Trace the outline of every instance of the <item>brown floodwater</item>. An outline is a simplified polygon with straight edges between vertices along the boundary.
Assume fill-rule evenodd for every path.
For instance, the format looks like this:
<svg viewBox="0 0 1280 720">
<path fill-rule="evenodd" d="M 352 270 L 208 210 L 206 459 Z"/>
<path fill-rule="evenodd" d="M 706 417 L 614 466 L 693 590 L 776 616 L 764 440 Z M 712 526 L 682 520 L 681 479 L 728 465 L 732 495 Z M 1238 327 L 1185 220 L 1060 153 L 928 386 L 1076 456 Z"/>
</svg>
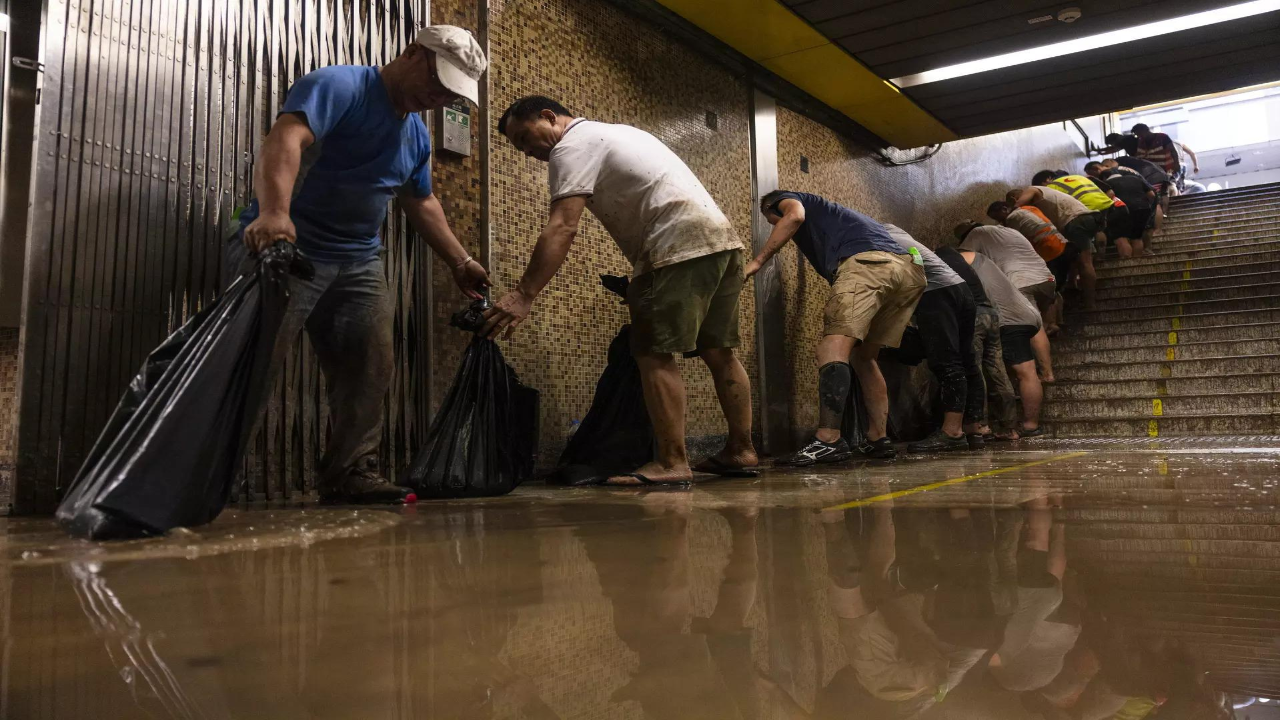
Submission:
<svg viewBox="0 0 1280 720">
<path fill-rule="evenodd" d="M 1227 718 L 1217 707 L 1280 695 L 1280 439 L 1237 439 L 1212 442 L 1023 443 L 983 453 L 770 472 L 759 479 L 710 482 L 682 492 L 523 487 L 509 497 L 384 509 L 231 509 L 212 525 L 151 540 L 106 544 L 70 540 L 44 519 L 0 519 L 0 717 L 24 720 L 88 718 L 655 718 L 970 718 Z M 1266 717 L 1255 701 L 1238 716 Z"/>
</svg>

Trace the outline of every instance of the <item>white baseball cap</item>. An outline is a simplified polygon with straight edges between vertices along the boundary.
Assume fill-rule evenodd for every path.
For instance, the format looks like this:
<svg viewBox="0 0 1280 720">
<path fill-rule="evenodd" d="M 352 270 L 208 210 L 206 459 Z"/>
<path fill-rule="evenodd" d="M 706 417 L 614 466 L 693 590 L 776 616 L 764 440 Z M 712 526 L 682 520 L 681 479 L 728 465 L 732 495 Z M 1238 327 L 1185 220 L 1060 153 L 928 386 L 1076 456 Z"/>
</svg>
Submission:
<svg viewBox="0 0 1280 720">
<path fill-rule="evenodd" d="M 435 53 L 437 74 L 442 85 L 449 90 L 479 105 L 478 81 L 485 71 L 488 64 L 482 48 L 470 32 L 462 28 L 447 25 L 428 26 L 418 33 L 415 41 Z"/>
</svg>

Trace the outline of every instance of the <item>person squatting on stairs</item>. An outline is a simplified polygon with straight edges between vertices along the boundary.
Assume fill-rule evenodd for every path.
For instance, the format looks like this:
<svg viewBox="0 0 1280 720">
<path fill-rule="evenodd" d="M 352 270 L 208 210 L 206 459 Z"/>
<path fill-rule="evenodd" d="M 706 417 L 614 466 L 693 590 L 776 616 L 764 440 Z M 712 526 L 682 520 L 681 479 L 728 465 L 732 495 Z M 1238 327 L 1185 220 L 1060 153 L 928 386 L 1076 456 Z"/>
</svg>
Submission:
<svg viewBox="0 0 1280 720">
<path fill-rule="evenodd" d="M 1091 211 L 1078 200 L 1065 193 L 1032 185 L 1030 187 L 1010 190 L 1006 197 L 1006 202 L 1013 207 L 1033 206 L 1042 212 L 1067 240 L 1076 253 L 1071 269 L 1076 274 L 1085 310 L 1093 310 L 1095 305 L 1096 275 L 1092 256 L 1095 239 L 1104 238 L 1102 215 Z"/>
<path fill-rule="evenodd" d="M 973 353 L 973 338 L 976 313 L 975 300 L 964 280 L 933 252 L 896 226 L 885 224 L 891 238 L 923 263 L 927 280 L 927 287 L 912 317 L 915 327 L 908 329 L 901 350 L 903 356 L 921 352 L 940 385 L 940 402 L 944 415 L 943 425 L 927 437 L 908 446 L 909 452 L 929 452 L 967 450 L 981 446 L 981 428 L 984 423 L 984 385 L 981 372 Z M 904 357 L 904 361 L 910 363 L 914 357 Z"/>
<path fill-rule="evenodd" d="M 1001 345 L 999 313 L 986 292 L 978 275 L 961 254 L 954 247 L 942 246 L 934 253 L 964 279 L 975 301 L 976 309 L 972 350 L 975 361 L 981 368 L 986 390 L 984 396 L 990 409 L 992 397 L 996 400 L 995 408 L 984 411 L 983 419 L 995 425 L 995 430 L 985 422 L 981 422 L 975 433 L 980 440 L 970 435 L 970 448 L 982 447 L 986 439 L 1007 441 L 1017 439 L 1017 401 L 1007 373 Z"/>
<path fill-rule="evenodd" d="M 1156 195 L 1155 189 L 1138 173 L 1132 171 L 1124 172 L 1118 166 L 1108 171 L 1100 161 L 1086 164 L 1085 171 L 1098 185 L 1114 198 L 1123 201 L 1128 210 L 1128 228 L 1115 240 L 1120 258 L 1127 259 L 1136 256 L 1150 256 L 1150 243 L 1154 230 Z"/>
<path fill-rule="evenodd" d="M 963 250 L 960 254 L 971 264 L 980 279 L 987 294 L 996 307 L 1000 320 L 1000 340 L 1004 362 L 1013 368 L 1018 384 L 1023 412 L 1019 435 L 1024 438 L 1040 436 L 1044 433 L 1038 424 L 1043 396 L 1043 388 L 1036 371 L 1034 354 L 1030 338 L 1043 331 L 1040 327 L 1041 319 L 1033 304 L 1016 288 L 1011 280 L 992 262 L 983 255 Z"/>
<path fill-rule="evenodd" d="M 955 227 L 954 236 L 959 240 L 961 249 L 982 254 L 991 260 L 1013 283 L 1021 294 L 1039 310 L 1043 321 L 1041 331 L 1031 340 L 1042 382 L 1054 382 L 1049 336 L 1046 329 L 1058 315 L 1060 302 L 1054 276 L 1045 263 L 1023 237 L 1016 231 L 1000 226 L 985 225 L 966 220 Z"/>
<path fill-rule="evenodd" d="M 1055 282 L 1055 300 L 1051 315 L 1043 316 L 1048 337 L 1054 337 L 1063 323 L 1064 309 L 1062 290 L 1071 282 L 1074 263 L 1079 253 L 1078 249 L 1069 242 L 1040 209 L 1032 205 L 1017 207 L 1005 201 L 997 201 L 988 206 L 987 215 L 999 224 L 1017 231 L 1029 242 L 1036 253 L 1045 263 Z"/>
<path fill-rule="evenodd" d="M 1091 211 L 1100 214 L 1102 234 L 1095 236 L 1094 251 L 1100 258 L 1104 252 L 1107 240 L 1114 242 L 1122 236 L 1115 234 L 1128 229 L 1128 211 L 1124 204 L 1114 199 L 1087 176 L 1069 174 L 1066 170 L 1042 170 L 1033 176 L 1032 185 L 1049 188 L 1068 195 L 1078 200 Z M 1129 239 L 1123 238 L 1127 246 Z"/>
<path fill-rule="evenodd" d="M 791 240 L 817 272 L 833 287 L 824 311 L 823 336 L 815 350 L 819 374 L 820 415 L 815 437 L 803 448 L 775 464 L 802 466 L 848 460 L 853 453 L 840 430 L 854 372 L 857 376 L 868 415 L 866 442 L 858 449 L 865 457 L 887 459 L 897 454 L 887 435 L 888 391 L 876 359 L 882 347 L 896 348 L 926 286 L 925 268 L 918 256 L 893 241 L 886 227 L 867 216 L 813 194 L 776 190 L 762 197 L 759 210 L 774 228 L 759 254 L 746 266 L 745 277 L 751 277 Z"/>
</svg>

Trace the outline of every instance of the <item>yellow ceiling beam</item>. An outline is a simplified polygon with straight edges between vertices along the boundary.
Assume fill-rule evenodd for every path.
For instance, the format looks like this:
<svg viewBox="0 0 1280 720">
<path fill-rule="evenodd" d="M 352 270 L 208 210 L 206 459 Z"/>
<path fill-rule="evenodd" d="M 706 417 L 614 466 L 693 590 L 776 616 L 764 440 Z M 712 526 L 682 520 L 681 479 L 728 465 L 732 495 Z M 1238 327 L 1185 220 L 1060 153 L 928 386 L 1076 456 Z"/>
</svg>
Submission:
<svg viewBox="0 0 1280 720">
<path fill-rule="evenodd" d="M 957 135 L 893 86 L 877 76 L 840 47 L 834 44 L 776 0 L 657 0 L 661 4 L 814 97 L 841 112 L 896 147 L 909 148 L 955 140 Z"/>
</svg>

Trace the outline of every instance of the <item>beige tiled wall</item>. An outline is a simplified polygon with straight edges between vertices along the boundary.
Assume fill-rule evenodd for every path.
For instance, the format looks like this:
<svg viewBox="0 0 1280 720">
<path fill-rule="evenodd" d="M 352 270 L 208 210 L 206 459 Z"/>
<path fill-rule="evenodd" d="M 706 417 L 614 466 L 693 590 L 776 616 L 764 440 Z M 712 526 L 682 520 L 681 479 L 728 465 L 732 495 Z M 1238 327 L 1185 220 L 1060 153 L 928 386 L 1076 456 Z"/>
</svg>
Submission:
<svg viewBox="0 0 1280 720">
<path fill-rule="evenodd" d="M 0 513 L 4 512 L 9 502 L 14 464 L 16 456 L 16 448 L 18 349 L 19 330 L 15 328 L 0 328 Z"/>
</svg>

